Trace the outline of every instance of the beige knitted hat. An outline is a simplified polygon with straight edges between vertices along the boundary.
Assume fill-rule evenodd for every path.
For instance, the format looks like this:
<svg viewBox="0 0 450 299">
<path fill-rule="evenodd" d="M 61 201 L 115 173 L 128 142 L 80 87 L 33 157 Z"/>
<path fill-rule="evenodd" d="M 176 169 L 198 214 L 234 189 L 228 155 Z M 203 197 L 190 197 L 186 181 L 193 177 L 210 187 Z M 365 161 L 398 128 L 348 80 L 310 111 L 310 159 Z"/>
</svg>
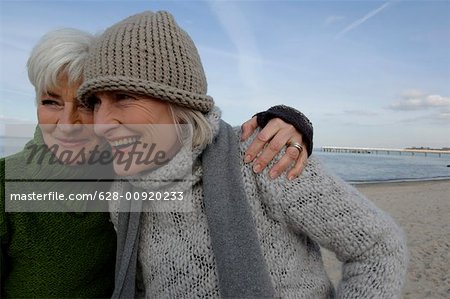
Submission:
<svg viewBox="0 0 450 299">
<path fill-rule="evenodd" d="M 78 96 L 85 104 L 89 96 L 96 92 L 103 91 L 128 91 L 146 95 L 200 111 L 204 113 L 210 111 L 214 104 L 213 98 L 207 95 L 207 84 L 203 68 L 196 47 L 188 34 L 177 25 L 172 15 L 164 11 L 160 11 L 155 13 L 148 11 L 129 17 L 107 29 L 95 42 L 88 59 L 84 74 L 84 82 L 79 89 Z"/>
</svg>

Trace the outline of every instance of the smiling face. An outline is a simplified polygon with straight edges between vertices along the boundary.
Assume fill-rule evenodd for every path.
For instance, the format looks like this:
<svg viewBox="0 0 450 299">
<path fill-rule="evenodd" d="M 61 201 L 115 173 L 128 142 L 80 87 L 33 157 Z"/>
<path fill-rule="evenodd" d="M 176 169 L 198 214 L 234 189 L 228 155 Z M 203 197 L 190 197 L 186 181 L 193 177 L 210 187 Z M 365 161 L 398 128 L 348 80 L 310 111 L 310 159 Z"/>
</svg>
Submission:
<svg viewBox="0 0 450 299">
<path fill-rule="evenodd" d="M 94 111 L 95 133 L 105 138 L 111 146 L 114 157 L 114 168 L 116 173 L 120 175 L 131 175 L 157 167 L 173 156 L 177 149 L 178 139 L 171 111 L 168 103 L 145 96 L 119 91 L 97 92 L 89 101 Z"/>
<path fill-rule="evenodd" d="M 84 151 L 85 157 L 89 157 L 89 151 L 93 150 L 96 146 L 100 144 L 100 138 L 95 135 L 93 128 L 93 112 L 78 104 L 76 98 L 76 93 L 80 84 L 69 85 L 66 76 L 61 76 L 56 87 L 47 89 L 46 91 L 39 95 L 37 112 L 38 122 L 41 128 L 45 144 L 51 149 L 58 159 L 68 164 L 72 164 L 81 163 L 83 158 L 79 153 Z"/>
</svg>

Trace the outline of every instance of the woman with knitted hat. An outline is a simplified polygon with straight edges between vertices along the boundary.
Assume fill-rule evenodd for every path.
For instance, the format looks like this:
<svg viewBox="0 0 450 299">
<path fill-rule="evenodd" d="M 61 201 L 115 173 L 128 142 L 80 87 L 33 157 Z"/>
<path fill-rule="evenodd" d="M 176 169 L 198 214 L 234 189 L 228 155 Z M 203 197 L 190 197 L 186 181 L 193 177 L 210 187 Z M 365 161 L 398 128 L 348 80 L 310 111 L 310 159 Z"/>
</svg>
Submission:
<svg viewBox="0 0 450 299">
<path fill-rule="evenodd" d="M 220 112 L 207 92 L 205 75 L 194 43 L 167 12 L 145 12 L 125 19 L 106 30 L 94 43 L 85 72 L 85 81 L 79 90 L 79 98 L 94 111 L 95 131 L 111 144 L 114 155 L 113 167 L 119 176 L 110 190 L 118 200 L 110 201 L 111 216 L 118 233 L 118 244 L 114 298 L 129 298 L 137 296 L 152 298 L 261 298 L 265 297 L 300 298 L 328 298 L 336 295 L 343 298 L 394 298 L 399 296 L 407 263 L 404 235 L 391 218 L 372 204 L 354 189 L 324 171 L 317 159 L 311 158 L 300 178 L 291 180 L 283 176 L 271 181 L 266 175 L 254 175 L 251 165 L 242 163 L 242 157 L 250 141 L 239 141 L 240 131 L 231 127 L 220 119 Z M 336 293 L 324 270 L 319 245 L 332 250 L 344 264 L 343 277 Z M 192 150 L 186 150 L 185 144 L 192 144 Z"/>
<path fill-rule="evenodd" d="M 87 179 L 97 180 L 107 173 L 113 173 L 113 169 L 107 165 L 94 164 L 88 166 L 81 160 L 91 157 L 77 154 L 93 151 L 102 143 L 92 130 L 93 114 L 76 101 L 76 92 L 83 78 L 82 74 L 89 47 L 94 38 L 91 34 L 73 29 L 63 29 L 50 32 L 43 36 L 34 48 L 28 61 L 28 72 L 30 81 L 36 89 L 37 111 L 39 125 L 36 129 L 33 140 L 27 143 L 23 151 L 0 160 L 1 192 L 0 206 L 1 268 L 1 297 L 10 298 L 51 298 L 76 297 L 95 298 L 110 297 L 113 291 L 116 238 L 108 213 L 56 213 L 56 211 L 68 211 L 79 210 L 76 206 L 53 203 L 49 210 L 54 211 L 50 213 L 9 213 L 5 193 L 13 193 L 14 185 L 20 193 L 46 194 L 50 191 L 56 191 L 60 193 L 93 194 L 99 191 L 99 183 L 86 183 Z M 278 107 L 271 110 L 257 114 L 264 126 L 267 122 L 265 118 L 275 117 Z M 289 132 L 289 126 L 285 124 L 278 124 L 279 131 L 292 138 L 301 138 L 300 134 Z M 268 134 L 275 134 L 277 129 L 273 123 L 265 128 Z M 284 108 L 282 118 L 296 113 L 286 113 L 288 108 Z M 247 122 L 247 127 L 255 126 L 256 120 Z M 49 163 L 52 159 L 63 163 Z M 70 151 L 73 155 L 67 156 Z"/>
</svg>

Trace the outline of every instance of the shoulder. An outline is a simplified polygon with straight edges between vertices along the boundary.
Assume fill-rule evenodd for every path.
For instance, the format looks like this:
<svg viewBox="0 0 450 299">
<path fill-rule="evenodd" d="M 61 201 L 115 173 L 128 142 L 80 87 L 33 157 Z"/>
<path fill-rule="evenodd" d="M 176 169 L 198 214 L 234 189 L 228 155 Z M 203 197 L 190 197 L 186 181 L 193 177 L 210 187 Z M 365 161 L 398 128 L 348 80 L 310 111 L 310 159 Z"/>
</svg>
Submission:
<svg viewBox="0 0 450 299">
<path fill-rule="evenodd" d="M 301 174 L 297 179 L 292 181 L 293 182 L 300 181 L 304 184 L 319 184 L 321 180 L 330 179 L 335 179 L 336 177 L 324 167 L 320 159 L 312 155 L 307 159 L 307 164 Z M 263 171 L 260 175 L 255 175 L 266 184 L 270 184 L 281 185 L 290 184 L 291 181 L 287 180 L 286 173 L 282 174 L 278 179 L 273 180 L 268 178 L 268 173 L 271 167 L 281 159 L 285 153 L 285 149 L 282 149 L 272 160 L 269 164 Z M 233 130 L 236 136 L 239 140 L 239 153 L 243 160 L 246 151 L 254 140 L 259 132 L 258 128 L 247 140 L 243 141 L 240 140 L 241 134 L 241 127 L 233 127 Z"/>
<path fill-rule="evenodd" d="M 2 177 L 2 178 L 6 177 L 6 172 L 9 172 L 13 170 L 18 170 L 22 168 L 25 163 L 27 159 L 27 156 L 24 150 L 19 152 L 14 154 L 0 159 L 0 164 L 1 168 L 0 169 Z"/>
<path fill-rule="evenodd" d="M 0 159 L 0 174 L 2 193 L 1 192 L 2 202 L 4 195 L 5 183 L 6 179 L 10 178 L 14 178 L 16 179 L 21 178 L 24 174 L 26 170 L 26 164 L 27 158 L 25 153 L 26 152 L 22 151 L 17 153 Z"/>
<path fill-rule="evenodd" d="M 284 173 L 274 180 L 269 178 L 269 171 L 274 164 L 281 159 L 284 154 L 284 150 L 275 156 L 265 169 L 258 173 L 253 172 L 253 162 L 248 163 L 244 163 L 245 152 L 256 137 L 259 131 L 259 128 L 245 141 L 240 140 L 241 129 L 238 127 L 233 128 L 236 135 L 239 140 L 239 152 L 241 172 L 247 192 L 254 194 L 258 193 L 261 200 L 270 206 L 278 201 L 280 196 L 282 195 L 287 181 L 286 177 L 286 173 Z"/>
<path fill-rule="evenodd" d="M 0 197 L 1 195 L 1 200 L 0 202 L 1 208 L 0 212 L 4 212 L 4 206 L 5 182 L 5 158 L 1 158 L 0 161 L 0 179 L 1 183 L 0 186 L 1 190 Z"/>
<path fill-rule="evenodd" d="M 4 181 L 5 175 L 5 158 L 0 158 L 0 177 L 2 182 Z"/>
<path fill-rule="evenodd" d="M 320 159 L 313 154 L 308 158 L 306 166 L 299 177 L 291 181 L 287 179 L 285 172 L 276 179 L 270 179 L 268 174 L 270 169 L 285 153 L 284 149 L 278 154 L 274 158 L 264 170 L 260 174 L 255 174 L 252 170 L 252 163 L 243 163 L 243 159 L 246 150 L 255 138 L 258 132 L 258 130 L 245 141 L 239 141 L 239 153 L 241 157 L 241 167 L 244 177 L 251 177 L 255 181 L 260 192 L 271 201 L 282 201 L 282 198 L 290 198 L 297 200 L 302 197 L 309 198 L 319 198 L 326 200 L 334 201 L 338 198 L 351 198 L 355 200 L 364 200 L 362 195 L 353 187 L 326 168 Z M 233 128 L 236 135 L 239 140 L 241 132 L 240 128 Z"/>
<path fill-rule="evenodd" d="M 1 182 L 0 187 L 0 238 L 3 244 L 7 238 L 7 218 L 5 210 L 5 158 L 1 158 L 0 161 L 0 178 Z"/>
<path fill-rule="evenodd" d="M 8 230 L 8 214 L 5 210 L 5 200 L 6 179 L 9 177 L 17 177 L 23 174 L 24 170 L 25 160 L 26 160 L 23 151 L 17 153 L 0 159 L 0 216 L 0 237 L 2 242 L 6 242 L 7 238 Z"/>
</svg>

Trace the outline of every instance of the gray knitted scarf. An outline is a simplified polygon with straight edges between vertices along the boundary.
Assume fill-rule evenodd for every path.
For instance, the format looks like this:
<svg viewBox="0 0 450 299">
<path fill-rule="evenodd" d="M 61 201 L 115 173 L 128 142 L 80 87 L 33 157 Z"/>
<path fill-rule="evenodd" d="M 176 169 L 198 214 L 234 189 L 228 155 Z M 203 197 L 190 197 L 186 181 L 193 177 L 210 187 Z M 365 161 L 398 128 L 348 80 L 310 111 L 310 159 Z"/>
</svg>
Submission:
<svg viewBox="0 0 450 299">
<path fill-rule="evenodd" d="M 238 140 L 231 126 L 221 120 L 219 131 L 213 143 L 205 149 L 202 156 L 203 180 L 205 210 L 216 263 L 221 297 L 226 298 L 261 298 L 274 297 L 275 293 L 263 254 L 259 244 L 256 228 L 246 196 L 239 167 L 240 159 L 238 152 Z M 116 284 L 112 298 L 135 298 L 135 281 L 139 239 L 139 233 L 140 213 L 119 213 L 116 268 Z M 132 204 L 132 201 L 120 204 Z"/>
</svg>

